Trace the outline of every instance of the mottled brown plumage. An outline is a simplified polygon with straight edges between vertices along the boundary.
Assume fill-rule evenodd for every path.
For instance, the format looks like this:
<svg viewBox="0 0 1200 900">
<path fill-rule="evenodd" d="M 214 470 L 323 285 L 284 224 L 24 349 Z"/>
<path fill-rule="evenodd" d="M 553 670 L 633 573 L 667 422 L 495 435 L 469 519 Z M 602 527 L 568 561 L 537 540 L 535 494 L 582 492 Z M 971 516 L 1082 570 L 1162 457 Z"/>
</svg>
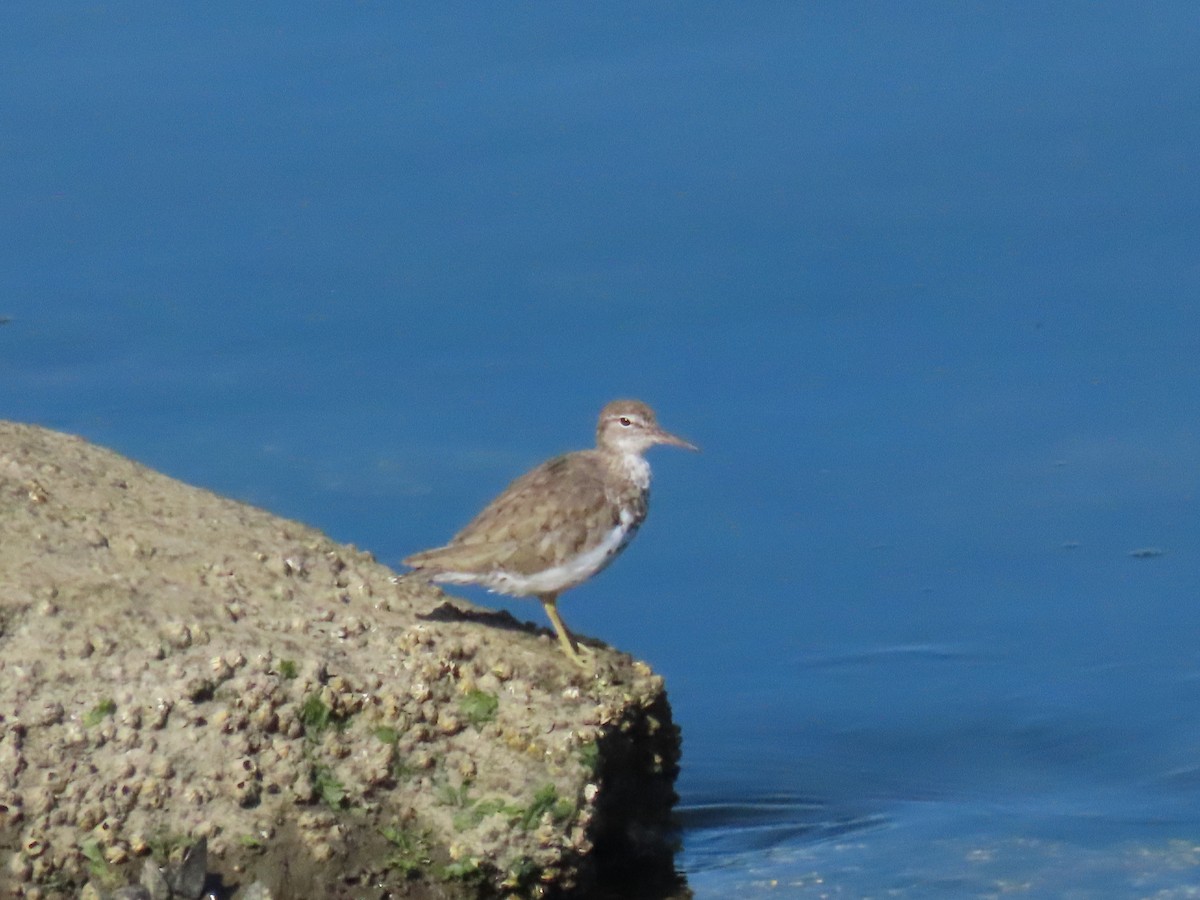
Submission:
<svg viewBox="0 0 1200 900">
<path fill-rule="evenodd" d="M 558 594 L 589 579 L 620 553 L 636 533 L 648 510 L 650 469 L 642 454 L 654 444 L 668 444 L 694 450 L 694 446 L 660 428 L 650 407 L 638 401 L 623 400 L 609 403 L 599 415 L 596 449 L 574 452 L 549 460 L 513 482 L 446 545 L 409 556 L 404 563 L 435 581 L 459 584 L 477 584 L 514 596 L 535 596 L 542 602 L 569 657 L 580 663 L 576 643 L 558 616 L 556 605 Z"/>
</svg>

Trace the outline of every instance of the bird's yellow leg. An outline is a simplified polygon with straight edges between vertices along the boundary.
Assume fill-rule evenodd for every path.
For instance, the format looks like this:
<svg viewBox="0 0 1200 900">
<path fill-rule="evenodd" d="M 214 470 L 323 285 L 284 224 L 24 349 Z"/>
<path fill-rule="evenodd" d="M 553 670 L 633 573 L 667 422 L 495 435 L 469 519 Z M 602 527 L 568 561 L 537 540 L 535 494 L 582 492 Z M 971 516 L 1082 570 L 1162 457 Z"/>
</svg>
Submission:
<svg viewBox="0 0 1200 900">
<path fill-rule="evenodd" d="M 587 654 L 591 652 L 589 648 L 580 646 L 571 633 L 566 627 L 558 613 L 556 604 L 558 595 L 543 595 L 539 598 L 556 632 L 563 650 L 571 661 L 582 668 L 589 668 L 590 664 L 580 655 L 579 650 L 583 649 Z"/>
</svg>

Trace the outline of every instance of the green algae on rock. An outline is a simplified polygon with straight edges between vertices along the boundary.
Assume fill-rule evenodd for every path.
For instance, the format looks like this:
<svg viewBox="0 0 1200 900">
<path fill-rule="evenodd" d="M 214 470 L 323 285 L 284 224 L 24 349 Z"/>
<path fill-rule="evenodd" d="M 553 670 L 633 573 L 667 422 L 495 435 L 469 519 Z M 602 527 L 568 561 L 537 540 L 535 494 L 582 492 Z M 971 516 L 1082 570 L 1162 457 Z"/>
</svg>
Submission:
<svg viewBox="0 0 1200 900">
<path fill-rule="evenodd" d="M 178 865 L 184 849 L 204 839 L 210 873 L 229 889 L 257 884 L 273 897 L 406 896 L 621 896 L 638 884 L 648 897 L 680 890 L 672 866 L 671 810 L 680 743 L 660 677 L 626 655 L 598 648 L 595 671 L 585 674 L 565 660 L 548 635 L 394 574 L 366 553 L 335 543 L 315 530 L 188 486 L 79 439 L 31 426 L 0 422 L 0 827 L 0 897 L 75 897 L 87 882 L 98 895 L 137 881 L 147 860 Z"/>
</svg>

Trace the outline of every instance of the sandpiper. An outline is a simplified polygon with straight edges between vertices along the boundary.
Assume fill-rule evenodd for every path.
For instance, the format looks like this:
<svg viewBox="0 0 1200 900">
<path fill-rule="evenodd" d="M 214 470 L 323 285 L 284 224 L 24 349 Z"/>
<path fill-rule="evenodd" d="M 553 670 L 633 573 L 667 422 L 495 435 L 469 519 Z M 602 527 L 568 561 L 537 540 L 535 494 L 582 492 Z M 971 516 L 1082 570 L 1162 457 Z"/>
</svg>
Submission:
<svg viewBox="0 0 1200 900">
<path fill-rule="evenodd" d="M 606 567 L 629 543 L 647 515 L 651 471 L 643 455 L 652 445 L 667 444 L 695 451 L 699 448 L 659 427 L 652 409 L 638 400 L 617 400 L 605 405 L 598 420 L 595 449 L 578 451 L 552 458 L 516 480 L 444 546 L 416 553 L 403 562 L 434 581 L 453 584 L 477 584 L 511 596 L 536 597 L 542 604 L 569 659 L 583 666 L 576 641 L 556 611 L 559 593 L 580 584 Z"/>
</svg>

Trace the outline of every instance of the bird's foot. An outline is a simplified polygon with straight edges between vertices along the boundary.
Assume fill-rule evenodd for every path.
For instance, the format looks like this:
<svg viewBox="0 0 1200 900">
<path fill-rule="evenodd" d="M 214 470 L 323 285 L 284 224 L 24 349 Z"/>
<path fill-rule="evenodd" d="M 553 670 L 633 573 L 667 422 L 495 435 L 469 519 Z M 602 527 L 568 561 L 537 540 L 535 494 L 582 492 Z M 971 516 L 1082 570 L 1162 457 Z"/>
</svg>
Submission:
<svg viewBox="0 0 1200 900">
<path fill-rule="evenodd" d="M 592 647 L 576 642 L 570 647 L 564 643 L 564 649 L 569 659 L 577 666 L 586 671 L 593 671 L 596 665 L 596 652 Z"/>
</svg>

